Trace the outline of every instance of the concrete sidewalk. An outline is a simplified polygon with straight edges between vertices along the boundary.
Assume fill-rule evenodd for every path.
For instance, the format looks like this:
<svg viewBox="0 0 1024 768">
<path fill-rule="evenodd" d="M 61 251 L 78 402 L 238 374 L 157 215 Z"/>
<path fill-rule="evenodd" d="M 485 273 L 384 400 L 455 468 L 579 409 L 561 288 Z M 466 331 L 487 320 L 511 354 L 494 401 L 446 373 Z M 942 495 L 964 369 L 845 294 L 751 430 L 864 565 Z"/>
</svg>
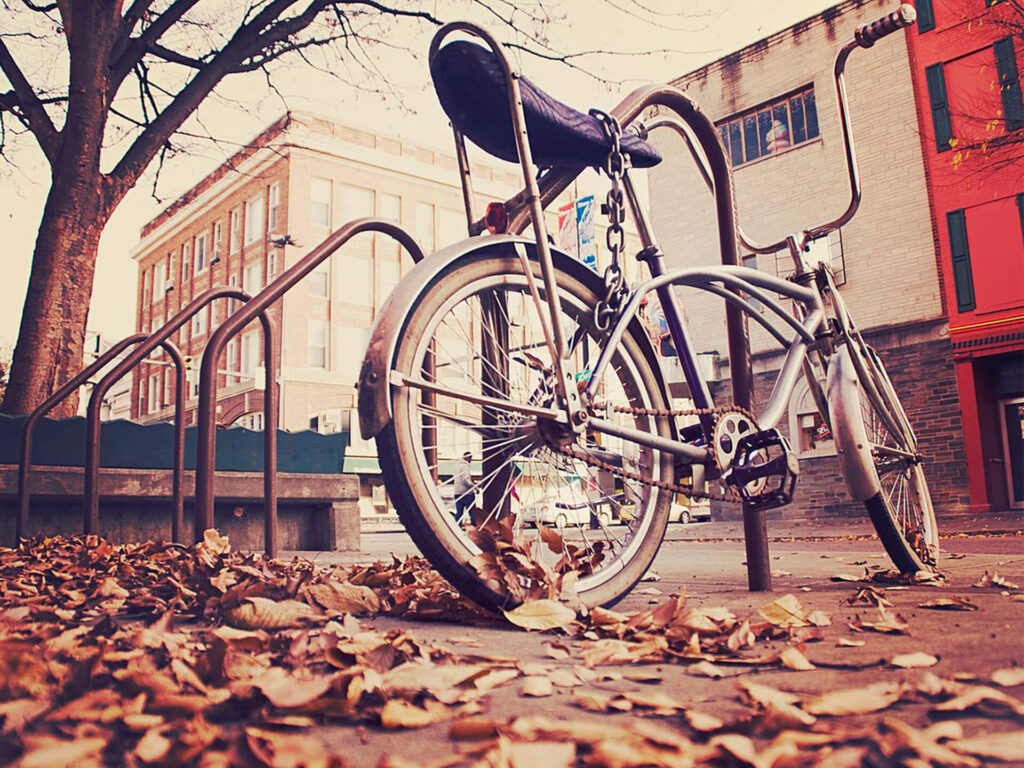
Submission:
<svg viewBox="0 0 1024 768">
<path fill-rule="evenodd" d="M 770 524 L 774 592 L 753 594 L 747 590 L 743 543 L 738 522 L 673 526 L 651 572 L 657 580 L 643 582 L 615 608 L 626 613 L 647 610 L 674 594 L 685 593 L 692 606 L 728 608 L 742 618 L 782 595 L 794 594 L 806 611 L 820 610 L 832 617 L 821 641 L 806 644 L 802 651 L 817 668 L 809 671 L 769 668 L 744 670 L 741 677 L 805 696 L 884 681 L 917 682 L 930 672 L 942 677 L 988 681 L 993 671 L 1024 664 L 1024 604 L 1021 591 L 975 586 L 986 572 L 1024 585 L 1024 539 L 1013 521 L 985 521 L 983 535 L 967 535 L 956 528 L 977 528 L 978 524 L 965 520 L 963 526 L 947 526 L 941 568 L 947 580 L 939 586 L 871 585 L 894 604 L 890 611 L 909 623 L 908 635 L 855 630 L 860 619 L 870 622 L 879 616 L 875 606 L 846 602 L 868 583 L 836 579 L 855 579 L 892 566 L 870 528 L 862 523 L 846 525 Z M 692 675 L 688 663 L 597 667 L 606 677 L 575 688 L 556 689 L 555 695 L 538 699 L 522 697 L 518 682 L 496 688 L 488 694 L 486 715 L 502 719 L 531 713 L 564 719 L 583 719 L 629 726 L 636 715 L 586 712 L 575 703 L 578 695 L 590 690 L 658 691 L 702 712 L 730 722 L 750 710 L 739 701 L 735 678 L 714 679 Z M 552 668 L 580 669 L 580 639 L 525 632 L 509 625 L 472 626 L 379 618 L 366 622 L 378 629 L 397 629 L 464 654 L 477 651 L 508 656 Z M 362 732 L 343 726 L 320 726 L 309 733 L 357 766 L 372 766 L 385 756 L 399 756 L 420 764 L 452 754 L 457 746 L 448 739 L 448 723 L 410 731 L 386 732 L 372 729 Z M 855 727 L 894 717 L 921 729 L 934 721 L 922 696 L 875 714 L 822 719 L 821 727 Z M 368 562 L 392 552 L 401 556 L 415 551 L 405 534 L 365 535 L 363 553 L 306 553 L 318 562 Z M 965 713 L 956 718 L 969 737 L 1012 729 L 1013 721 Z M 888 663 L 895 655 L 923 651 L 940 659 L 931 669 L 899 669 Z M 926 600 L 954 596 L 968 598 L 978 609 L 973 612 L 950 612 L 921 608 Z M 570 649 L 569 659 L 553 660 L 545 644 L 556 640 Z M 648 672 L 654 684 L 627 681 L 622 672 Z M 659 719 L 660 724 L 688 732 L 681 716 Z M 864 641 L 861 647 L 839 646 L 839 637 Z M 1011 696 L 1024 699 L 1024 686 L 1002 689 Z"/>
</svg>

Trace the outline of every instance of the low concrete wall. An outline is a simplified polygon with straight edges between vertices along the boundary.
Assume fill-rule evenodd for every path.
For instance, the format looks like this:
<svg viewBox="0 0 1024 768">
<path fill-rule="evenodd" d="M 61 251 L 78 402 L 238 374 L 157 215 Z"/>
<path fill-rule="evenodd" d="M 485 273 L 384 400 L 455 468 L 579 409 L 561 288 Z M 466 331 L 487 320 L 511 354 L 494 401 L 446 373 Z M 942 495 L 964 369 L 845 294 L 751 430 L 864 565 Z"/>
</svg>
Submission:
<svg viewBox="0 0 1024 768">
<path fill-rule="evenodd" d="M 281 550 L 358 550 L 360 546 L 359 485 L 357 475 L 278 474 L 278 545 Z M 171 531 L 171 471 L 104 468 L 100 469 L 100 534 L 114 542 L 131 542 L 154 538 L 169 540 Z M 27 535 L 77 534 L 83 532 L 83 470 L 78 467 L 35 466 L 31 478 L 32 501 Z M 216 472 L 215 528 L 229 536 L 236 549 L 263 550 L 262 472 Z M 15 534 L 17 465 L 0 465 L 0 543 L 13 544 Z M 195 472 L 187 471 L 184 476 L 185 508 L 183 539 L 191 542 Z"/>
</svg>

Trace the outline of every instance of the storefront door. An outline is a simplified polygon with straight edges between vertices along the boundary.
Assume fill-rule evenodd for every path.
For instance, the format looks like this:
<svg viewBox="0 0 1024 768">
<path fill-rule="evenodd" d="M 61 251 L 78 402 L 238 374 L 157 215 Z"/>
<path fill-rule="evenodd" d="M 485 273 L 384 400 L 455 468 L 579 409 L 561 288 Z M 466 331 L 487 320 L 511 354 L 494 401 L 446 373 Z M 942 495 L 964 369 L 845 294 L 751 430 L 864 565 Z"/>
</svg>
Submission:
<svg viewBox="0 0 1024 768">
<path fill-rule="evenodd" d="M 1024 398 L 1015 398 L 999 401 L 1002 425 L 1004 456 L 1010 506 L 1014 508 L 1024 508 Z"/>
</svg>

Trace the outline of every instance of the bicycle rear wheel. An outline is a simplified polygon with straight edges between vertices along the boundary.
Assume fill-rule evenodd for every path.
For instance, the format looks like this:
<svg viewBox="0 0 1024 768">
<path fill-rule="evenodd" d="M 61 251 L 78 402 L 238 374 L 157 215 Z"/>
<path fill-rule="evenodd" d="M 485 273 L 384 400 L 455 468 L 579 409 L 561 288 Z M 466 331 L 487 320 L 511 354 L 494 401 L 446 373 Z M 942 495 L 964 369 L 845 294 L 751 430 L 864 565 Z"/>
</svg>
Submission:
<svg viewBox="0 0 1024 768">
<path fill-rule="evenodd" d="M 665 452 L 588 430 L 576 436 L 551 418 L 526 414 L 509 406 L 518 404 L 553 410 L 556 406 L 550 359 L 520 260 L 490 249 L 460 259 L 418 297 L 405 322 L 391 367 L 404 375 L 443 386 L 441 391 L 411 385 L 392 387 L 393 419 L 376 439 L 387 490 L 406 529 L 425 556 L 462 593 L 488 607 L 509 607 L 521 598 L 473 566 L 481 550 L 466 531 L 457 526 L 449 509 L 456 460 L 469 451 L 477 490 L 473 521 L 478 526 L 507 521 L 525 544 L 515 550 L 548 570 L 567 567 L 562 557 L 540 540 L 542 527 L 554 528 L 579 554 L 578 596 L 587 606 L 613 604 L 643 576 L 655 555 L 666 527 L 671 493 L 622 475 L 632 474 L 655 480 L 672 481 L 672 458 Z M 605 375 L 600 397 L 611 405 L 665 410 L 660 380 L 643 348 L 650 345 L 637 325 L 626 333 Z M 599 279 L 588 285 L 572 276 L 562 254 L 554 253 L 558 288 L 562 302 L 562 324 L 571 347 L 574 370 L 587 372 L 600 351 L 600 339 L 592 321 Z M 611 414 L 607 418 L 668 438 L 672 436 L 668 416 Z M 635 507 L 628 521 L 613 516 L 626 503 Z M 489 398 L 484 403 L 470 401 L 469 394 Z M 617 474 L 597 465 L 624 470 Z"/>
<path fill-rule="evenodd" d="M 916 439 L 901 402 L 877 353 L 856 335 L 837 352 L 836 362 L 846 366 L 845 376 L 856 388 L 856 398 L 839 395 L 832 385 L 833 376 L 830 370 L 829 405 L 844 475 L 852 495 L 863 502 L 882 543 L 896 567 L 907 574 L 936 567 L 939 550 L 937 525 Z"/>
</svg>

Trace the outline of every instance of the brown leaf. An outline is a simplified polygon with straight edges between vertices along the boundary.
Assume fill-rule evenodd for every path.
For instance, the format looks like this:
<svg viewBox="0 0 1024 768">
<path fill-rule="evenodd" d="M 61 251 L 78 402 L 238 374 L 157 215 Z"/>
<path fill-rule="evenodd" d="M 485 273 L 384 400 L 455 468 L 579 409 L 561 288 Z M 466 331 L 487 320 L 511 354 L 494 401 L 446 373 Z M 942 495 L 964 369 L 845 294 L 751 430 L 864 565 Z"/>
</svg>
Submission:
<svg viewBox="0 0 1024 768">
<path fill-rule="evenodd" d="M 382 727 L 391 729 L 402 728 L 420 728 L 452 718 L 452 710 L 442 703 L 428 700 L 424 702 L 424 706 L 420 707 L 404 700 L 394 699 L 385 703 L 380 715 L 380 722 Z"/>
<path fill-rule="evenodd" d="M 312 584 L 307 586 L 306 590 L 310 597 L 322 608 L 330 612 L 347 613 L 357 615 L 370 615 L 378 613 L 381 606 L 380 601 L 375 592 L 368 587 L 344 582 L 333 581 L 323 584 Z"/>
<path fill-rule="evenodd" d="M 1017 731 L 983 734 L 972 738 L 952 740 L 946 745 L 955 751 L 979 757 L 1006 762 L 1024 762 L 1024 730 Z"/>
<path fill-rule="evenodd" d="M 989 574 L 987 569 L 982 578 L 976 583 L 971 586 L 981 588 L 994 587 L 1007 590 L 1019 590 L 1020 586 L 1000 576 L 996 573 Z"/>
<path fill-rule="evenodd" d="M 765 620 L 774 625 L 782 628 L 808 626 L 809 622 L 798 599 L 792 594 L 787 594 L 759 608 L 758 612 Z"/>
<path fill-rule="evenodd" d="M 938 663 L 938 658 L 930 654 L 919 651 L 911 653 L 898 655 L 893 657 L 890 662 L 893 666 L 903 668 L 920 668 L 933 666 Z"/>
<path fill-rule="evenodd" d="M 554 629 L 563 629 L 576 619 L 575 612 L 555 600 L 547 599 L 527 601 L 512 611 L 502 611 L 511 623 L 528 630 L 544 631 Z"/>
<path fill-rule="evenodd" d="M 520 691 L 521 695 L 533 697 L 546 697 L 553 695 L 553 683 L 548 677 L 532 676 L 524 678 Z"/>
<path fill-rule="evenodd" d="M 929 600 L 919 604 L 919 607 L 928 609 L 939 610 L 962 611 L 975 611 L 979 610 L 978 606 L 966 598 L 957 596 L 951 596 L 949 597 L 937 598 Z"/>
<path fill-rule="evenodd" d="M 87 765 L 100 765 L 100 756 L 107 743 L 107 738 L 101 737 L 77 738 L 71 742 L 49 737 L 43 737 L 26 745 L 25 753 L 18 764 L 20 768 L 75 768 L 83 763 Z"/>
<path fill-rule="evenodd" d="M 449 738 L 458 741 L 479 741 L 494 738 L 498 734 L 499 721 L 480 715 L 460 718 L 453 723 L 449 731 Z"/>
<path fill-rule="evenodd" d="M 338 678 L 334 675 L 300 679 L 295 677 L 280 667 L 273 667 L 252 682 L 274 706 L 284 709 L 304 706 L 324 695 Z"/>
<path fill-rule="evenodd" d="M 859 688 L 851 688 L 827 692 L 803 704 L 803 709 L 811 714 L 836 716 L 837 715 L 865 714 L 885 709 L 899 701 L 903 693 L 903 687 L 897 683 L 882 682 Z"/>
<path fill-rule="evenodd" d="M 816 669 L 816 666 L 808 660 L 801 650 L 796 647 L 792 646 L 785 649 L 780 655 L 780 660 L 783 666 L 789 669 L 800 671 L 807 671 Z"/>
<path fill-rule="evenodd" d="M 991 681 L 997 685 L 1004 687 L 1012 687 L 1020 685 L 1024 685 L 1024 667 L 1013 667 L 1011 668 L 1005 668 L 994 671 L 991 676 Z"/>
<path fill-rule="evenodd" d="M 144 763 L 153 763 L 161 761 L 166 757 L 172 746 L 172 742 L 156 729 L 152 729 L 147 731 L 139 741 L 134 751 L 135 755 Z"/>
<path fill-rule="evenodd" d="M 991 713 L 997 716 L 1004 716 L 1010 714 L 1020 717 L 1024 716 L 1024 703 L 1017 699 L 1001 691 L 984 686 L 970 686 L 950 700 L 934 705 L 933 710 L 938 711 L 964 711 L 968 709 L 977 709 L 985 713 Z"/>
<path fill-rule="evenodd" d="M 225 618 L 230 625 L 238 629 L 257 630 L 275 630 L 309 625 L 323 620 L 324 616 L 305 603 L 294 600 L 275 601 L 262 597 L 248 597 L 238 605 L 226 611 Z"/>
</svg>

